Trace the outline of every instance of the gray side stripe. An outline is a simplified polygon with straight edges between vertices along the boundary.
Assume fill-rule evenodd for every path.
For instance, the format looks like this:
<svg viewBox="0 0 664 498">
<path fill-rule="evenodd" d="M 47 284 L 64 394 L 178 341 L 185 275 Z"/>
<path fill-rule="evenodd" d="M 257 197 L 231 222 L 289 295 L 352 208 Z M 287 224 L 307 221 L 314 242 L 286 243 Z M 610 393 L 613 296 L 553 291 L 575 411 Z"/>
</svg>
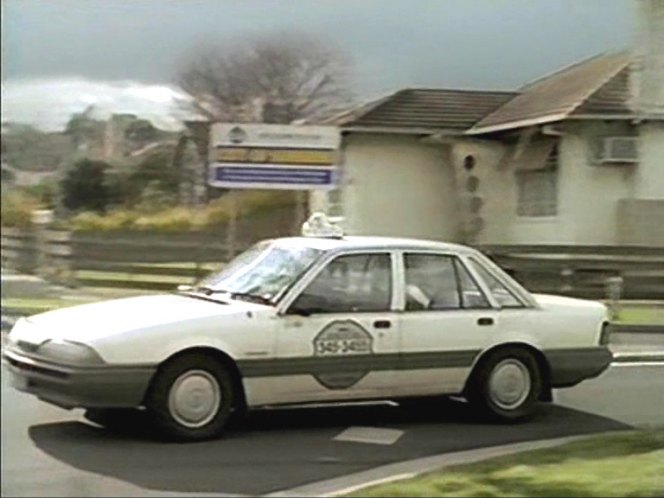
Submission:
<svg viewBox="0 0 664 498">
<path fill-rule="evenodd" d="M 317 356 L 262 360 L 241 360 L 236 363 L 243 376 L 250 377 L 284 376 L 289 375 L 316 375 L 343 372 L 360 372 L 394 370 L 409 370 L 433 368 L 443 368 L 470 367 L 475 357 L 479 354 L 481 350 L 466 350 L 464 351 L 409 353 L 403 354 L 397 353 L 381 354 L 333 356 Z"/>
</svg>

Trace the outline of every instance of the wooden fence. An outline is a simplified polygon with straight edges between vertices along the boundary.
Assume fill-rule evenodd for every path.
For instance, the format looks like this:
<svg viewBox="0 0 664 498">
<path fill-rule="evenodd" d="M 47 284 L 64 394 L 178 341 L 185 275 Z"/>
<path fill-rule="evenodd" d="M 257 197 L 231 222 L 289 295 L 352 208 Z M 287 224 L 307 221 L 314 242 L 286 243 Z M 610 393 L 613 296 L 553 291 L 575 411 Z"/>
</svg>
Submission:
<svg viewBox="0 0 664 498">
<path fill-rule="evenodd" d="M 192 283 L 227 260 L 229 255 L 228 243 L 223 234 L 213 233 L 166 234 L 160 233 L 127 232 L 110 234 L 96 233 L 75 233 L 71 235 L 70 242 L 71 251 L 69 269 L 76 282 L 83 285 L 106 287 L 131 287 L 157 290 L 174 288 L 179 284 Z M 245 248 L 239 245 L 234 247 L 232 251 L 239 251 Z"/>
<path fill-rule="evenodd" d="M 229 257 L 262 238 L 293 234 L 292 225 L 276 223 L 274 218 L 265 217 L 258 225 L 246 225 L 238 232 L 245 235 L 236 239 L 229 251 L 227 232 L 164 233 L 134 232 L 96 232 L 76 233 L 48 230 L 41 233 L 2 229 L 2 266 L 26 272 L 37 272 L 50 279 L 63 283 L 103 287 L 122 287 L 158 290 L 175 288 L 179 284 L 193 283 L 207 273 L 220 267 Z M 664 247 L 625 246 L 523 245 L 486 245 L 479 248 L 533 292 L 552 293 L 597 299 L 606 298 L 609 279 L 619 277 L 622 283 L 621 298 L 644 300 L 664 300 Z"/>
<path fill-rule="evenodd" d="M 221 267 L 226 261 L 258 240 L 273 237 L 292 235 L 296 225 L 291 208 L 285 207 L 239 219 L 234 227 L 221 227 L 217 231 L 196 232 L 98 231 L 75 232 L 34 229 L 30 231 L 2 228 L 2 266 L 24 272 L 39 274 L 50 280 L 67 285 L 134 288 L 157 290 L 173 289 L 179 284 L 191 284 L 210 272 Z"/>
<path fill-rule="evenodd" d="M 620 279 L 623 297 L 629 299 L 664 299 L 664 247 L 638 246 L 528 245 L 487 245 L 479 248 L 533 292 L 565 294 L 574 296 L 598 299 L 606 297 L 609 279 Z"/>
<path fill-rule="evenodd" d="M 37 266 L 37 247 L 35 239 L 35 233 L 31 231 L 3 227 L 1 237 L 1 253 L 2 267 L 15 269 L 24 272 L 32 272 Z"/>
</svg>

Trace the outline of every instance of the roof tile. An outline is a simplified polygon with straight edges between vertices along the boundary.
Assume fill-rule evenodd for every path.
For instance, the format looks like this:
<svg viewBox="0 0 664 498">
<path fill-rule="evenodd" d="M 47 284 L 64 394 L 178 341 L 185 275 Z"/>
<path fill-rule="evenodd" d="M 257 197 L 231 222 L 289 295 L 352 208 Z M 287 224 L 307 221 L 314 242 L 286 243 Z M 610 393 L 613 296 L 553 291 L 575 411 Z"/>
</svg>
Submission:
<svg viewBox="0 0 664 498">
<path fill-rule="evenodd" d="M 482 119 L 474 126 L 470 133 L 519 127 L 532 120 L 538 120 L 542 122 L 558 120 L 567 117 L 577 110 L 583 109 L 583 113 L 610 113 L 616 109 L 627 110 L 629 58 L 626 53 L 597 56 L 573 65 L 537 80 L 523 87 L 519 95 Z"/>
<path fill-rule="evenodd" d="M 345 127 L 418 128 L 428 128 L 437 130 L 450 129 L 466 130 L 484 116 L 497 108 L 515 96 L 515 92 L 432 89 L 406 89 L 397 92 L 372 104 L 367 104 L 355 112 L 350 111 L 328 123 Z"/>
</svg>

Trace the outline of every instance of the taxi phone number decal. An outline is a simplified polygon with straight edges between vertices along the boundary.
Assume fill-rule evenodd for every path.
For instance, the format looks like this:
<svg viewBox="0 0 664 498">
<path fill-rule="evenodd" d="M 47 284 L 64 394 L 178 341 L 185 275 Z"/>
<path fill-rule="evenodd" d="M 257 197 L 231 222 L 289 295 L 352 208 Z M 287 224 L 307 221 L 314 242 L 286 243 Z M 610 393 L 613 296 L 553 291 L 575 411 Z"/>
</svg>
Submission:
<svg viewBox="0 0 664 498">
<path fill-rule="evenodd" d="M 335 321 L 328 324 L 323 328 L 313 341 L 314 355 L 320 357 L 359 355 L 373 354 L 373 336 L 358 323 L 350 320 L 345 321 Z M 344 370 L 339 372 L 320 374 L 314 376 L 319 383 L 329 389 L 346 389 L 358 383 L 368 372 L 348 371 Z"/>
</svg>

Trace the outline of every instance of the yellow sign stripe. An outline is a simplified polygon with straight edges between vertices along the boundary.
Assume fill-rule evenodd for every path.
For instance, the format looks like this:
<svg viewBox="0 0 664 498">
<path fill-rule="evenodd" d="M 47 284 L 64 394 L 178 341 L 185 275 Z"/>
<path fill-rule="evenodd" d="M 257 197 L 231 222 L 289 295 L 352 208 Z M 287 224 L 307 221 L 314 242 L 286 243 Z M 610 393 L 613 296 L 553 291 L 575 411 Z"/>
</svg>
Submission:
<svg viewBox="0 0 664 498">
<path fill-rule="evenodd" d="M 295 164 L 318 165 L 332 165 L 336 163 L 336 151 L 332 150 L 288 149 L 258 148 L 236 147 L 226 148 L 220 147 L 213 150 L 212 157 L 212 161 L 224 162 L 265 164 Z"/>
</svg>

